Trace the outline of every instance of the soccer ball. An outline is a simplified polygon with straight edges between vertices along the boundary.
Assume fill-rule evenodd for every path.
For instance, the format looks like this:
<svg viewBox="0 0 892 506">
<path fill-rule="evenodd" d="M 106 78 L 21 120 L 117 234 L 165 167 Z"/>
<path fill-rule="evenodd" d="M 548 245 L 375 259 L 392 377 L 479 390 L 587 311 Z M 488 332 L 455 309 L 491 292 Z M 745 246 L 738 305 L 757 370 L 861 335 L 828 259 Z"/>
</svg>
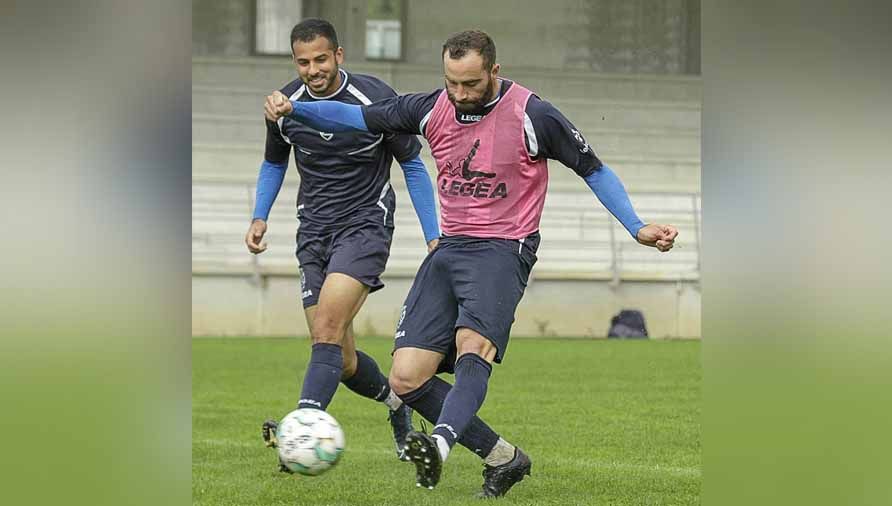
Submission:
<svg viewBox="0 0 892 506">
<path fill-rule="evenodd" d="M 279 423 L 276 433 L 278 452 L 281 463 L 294 472 L 304 475 L 313 476 L 321 474 L 334 466 L 338 461 L 345 446 L 345 436 L 339 424 L 331 415 L 321 410 L 304 408 L 290 412 Z"/>
</svg>

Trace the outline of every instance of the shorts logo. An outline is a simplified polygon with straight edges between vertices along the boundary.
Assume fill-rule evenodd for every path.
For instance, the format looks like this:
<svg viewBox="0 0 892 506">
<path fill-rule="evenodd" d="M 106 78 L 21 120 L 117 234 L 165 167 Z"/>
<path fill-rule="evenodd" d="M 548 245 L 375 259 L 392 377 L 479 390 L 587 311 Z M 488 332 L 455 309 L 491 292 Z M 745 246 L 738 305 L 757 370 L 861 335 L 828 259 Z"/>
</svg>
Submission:
<svg viewBox="0 0 892 506">
<path fill-rule="evenodd" d="M 490 179 L 495 177 L 497 173 L 471 170 L 471 163 L 480 145 L 480 139 L 476 139 L 474 144 L 466 157 L 460 162 L 447 161 L 443 172 L 454 179 L 444 178 L 440 180 L 440 190 L 442 194 L 452 196 L 482 198 L 506 198 L 508 194 L 506 183 L 502 182 L 495 184 L 484 181 L 469 182 L 474 179 L 481 178 Z"/>
<path fill-rule="evenodd" d="M 307 289 L 306 284 L 306 280 L 304 271 L 302 267 L 299 267 L 300 282 L 302 295 L 302 299 L 312 296 L 312 291 Z"/>
<path fill-rule="evenodd" d="M 320 136 L 326 141 L 330 141 L 333 137 L 333 133 L 319 132 Z"/>
<path fill-rule="evenodd" d="M 397 326 L 398 330 L 401 326 L 403 322 L 406 315 L 406 309 L 407 311 L 406 305 L 402 305 L 401 312 L 398 321 Z"/>
<path fill-rule="evenodd" d="M 394 338 L 395 340 L 405 336 L 405 331 L 397 331 Z"/>
</svg>

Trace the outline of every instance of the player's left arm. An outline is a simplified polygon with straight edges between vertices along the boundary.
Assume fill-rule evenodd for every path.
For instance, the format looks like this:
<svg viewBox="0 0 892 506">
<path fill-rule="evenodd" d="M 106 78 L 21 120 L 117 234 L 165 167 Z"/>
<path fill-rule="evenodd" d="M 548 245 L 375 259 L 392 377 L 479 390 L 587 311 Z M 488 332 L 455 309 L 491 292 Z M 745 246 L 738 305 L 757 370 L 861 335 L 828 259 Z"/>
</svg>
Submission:
<svg viewBox="0 0 892 506">
<path fill-rule="evenodd" d="M 420 156 L 416 154 L 413 158 L 399 162 L 404 174 L 408 191 L 417 216 L 421 225 L 428 251 L 432 251 L 437 246 L 440 233 L 438 223 L 433 188 L 428 172 Z"/>
<path fill-rule="evenodd" d="M 420 157 L 421 145 L 417 138 L 413 135 L 384 134 L 389 149 L 402 168 L 410 198 L 421 225 L 425 241 L 430 252 L 436 247 L 440 233 L 438 224 L 433 187 L 427 170 Z"/>
<path fill-rule="evenodd" d="M 528 145 L 537 147 L 535 156 L 554 159 L 559 161 L 582 177 L 598 199 L 624 227 L 637 242 L 644 245 L 654 247 L 663 252 L 671 250 L 678 232 L 674 226 L 661 224 L 646 224 L 639 218 L 619 177 L 605 164 L 601 161 L 576 127 L 559 111 L 552 105 L 535 97 L 531 97 L 526 110 L 532 127 L 532 133 L 527 127 Z M 528 138 L 532 135 L 535 143 Z"/>
</svg>

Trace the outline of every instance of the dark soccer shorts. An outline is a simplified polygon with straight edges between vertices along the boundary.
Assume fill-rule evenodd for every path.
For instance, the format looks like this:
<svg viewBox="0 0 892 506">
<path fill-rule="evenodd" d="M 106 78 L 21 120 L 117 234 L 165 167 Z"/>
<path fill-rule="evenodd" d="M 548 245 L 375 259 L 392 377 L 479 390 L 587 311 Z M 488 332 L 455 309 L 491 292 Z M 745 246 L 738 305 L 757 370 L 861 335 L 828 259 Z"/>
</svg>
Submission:
<svg viewBox="0 0 892 506">
<path fill-rule="evenodd" d="M 320 291 L 326 276 L 330 273 L 342 273 L 357 280 L 369 288 L 371 293 L 385 287 L 380 277 L 384 270 L 389 256 L 393 233 L 393 228 L 380 223 L 366 221 L 330 231 L 317 231 L 311 227 L 302 225 L 298 231 L 296 255 L 299 263 L 301 280 L 301 297 L 304 309 L 318 303 Z"/>
<path fill-rule="evenodd" d="M 501 362 L 506 351 L 511 327 L 514 321 L 515 311 L 527 285 L 530 272 L 537 259 L 536 254 L 540 238 L 537 232 L 521 241 L 504 239 L 485 239 L 460 236 L 441 238 L 438 247 L 426 257 L 419 269 L 401 312 L 395 336 L 394 349 L 413 347 L 439 352 L 446 356 L 438 372 L 453 372 L 456 355 L 455 335 L 458 328 L 465 327 L 480 333 L 497 347 L 495 362 Z"/>
</svg>

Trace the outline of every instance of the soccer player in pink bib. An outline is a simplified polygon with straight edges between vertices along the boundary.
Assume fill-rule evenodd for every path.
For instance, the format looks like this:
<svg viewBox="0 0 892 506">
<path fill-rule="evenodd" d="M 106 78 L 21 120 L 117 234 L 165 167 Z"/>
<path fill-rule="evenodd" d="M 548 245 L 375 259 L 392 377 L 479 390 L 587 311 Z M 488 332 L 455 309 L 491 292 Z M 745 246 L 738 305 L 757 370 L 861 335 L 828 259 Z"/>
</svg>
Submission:
<svg viewBox="0 0 892 506">
<path fill-rule="evenodd" d="M 428 141 L 438 169 L 437 185 L 440 205 L 442 234 L 438 245 L 422 263 L 402 309 L 395 336 L 395 347 L 389 380 L 392 390 L 409 406 L 435 424 L 431 435 L 413 431 L 407 436 L 408 454 L 417 467 L 416 485 L 432 488 L 439 482 L 444 463 L 456 441 L 484 458 L 483 497 L 500 497 L 532 470 L 530 457 L 497 434 L 475 415 L 484 402 L 493 362 L 501 363 L 505 356 L 514 315 L 535 261 L 548 176 L 547 159 L 556 159 L 581 176 L 602 203 L 640 244 L 666 252 L 672 248 L 678 231 L 672 225 L 646 224 L 639 219 L 618 176 L 598 158 L 581 134 L 559 110 L 519 84 L 499 77 L 495 43 L 482 31 L 464 31 L 449 38 L 442 48 L 446 88 L 432 92 L 401 95 L 368 105 L 291 101 L 276 91 L 266 99 L 265 114 L 272 121 L 285 116 L 324 131 L 361 131 L 423 135 Z M 456 380 L 452 386 L 435 375 L 440 372 L 453 372 Z"/>
</svg>

